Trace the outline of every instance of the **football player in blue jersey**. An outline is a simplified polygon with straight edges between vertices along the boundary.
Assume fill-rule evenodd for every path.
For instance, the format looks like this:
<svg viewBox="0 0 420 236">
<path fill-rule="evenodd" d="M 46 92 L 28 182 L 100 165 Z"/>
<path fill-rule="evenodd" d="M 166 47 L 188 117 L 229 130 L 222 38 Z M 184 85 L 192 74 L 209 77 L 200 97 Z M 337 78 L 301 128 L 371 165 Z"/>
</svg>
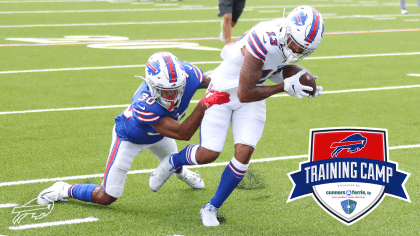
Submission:
<svg viewBox="0 0 420 236">
<path fill-rule="evenodd" d="M 280 18 L 258 23 L 236 41 L 225 46 L 221 52 L 223 62 L 212 72 L 209 90 L 223 91 L 230 94 L 230 102 L 207 110 L 200 127 L 200 145 L 189 145 L 178 154 L 168 155 L 154 171 L 149 180 L 149 186 L 154 191 L 158 191 L 170 176 L 174 170 L 184 165 L 201 165 L 215 161 L 222 151 L 230 124 L 233 136 L 235 153 L 222 174 L 220 183 L 215 194 L 211 199 L 200 211 L 203 226 L 216 226 L 220 224 L 217 218 L 218 210 L 240 182 L 247 171 L 251 157 L 262 135 L 266 119 L 266 98 L 281 92 L 285 92 L 290 96 L 315 98 L 321 95 L 323 88 L 318 85 L 314 94 L 310 95 L 306 91 L 313 91 L 312 87 L 302 85 L 298 79 L 307 71 L 303 70 L 283 81 L 283 68 L 290 63 L 295 63 L 305 58 L 316 50 L 322 39 L 324 31 L 324 24 L 321 14 L 314 8 L 310 6 L 301 6 L 296 8 L 285 18 Z M 278 81 L 276 85 L 264 86 L 267 79 Z"/>
<path fill-rule="evenodd" d="M 187 62 L 181 62 L 173 54 L 166 52 L 160 52 L 152 55 L 146 63 L 146 80 L 135 93 L 132 99 L 132 104 L 116 118 L 112 134 L 112 142 L 103 181 L 101 186 L 93 184 L 77 184 L 71 185 L 61 181 L 54 184 L 40 193 L 37 200 L 39 204 L 44 205 L 70 197 L 84 201 L 107 205 L 111 204 L 122 195 L 127 175 L 135 157 L 144 150 L 149 150 L 161 161 L 169 154 L 178 153 L 175 140 L 189 140 L 199 127 L 206 109 L 216 104 L 221 104 L 229 102 L 229 94 L 215 91 L 208 92 L 200 101 L 190 116 L 182 123 L 178 123 L 184 116 L 192 98 L 197 89 L 206 88 L 211 80 L 198 67 Z M 185 168 L 180 167 L 175 172 L 175 176 L 197 190 L 204 188 L 204 183 L 199 175 Z"/>
</svg>

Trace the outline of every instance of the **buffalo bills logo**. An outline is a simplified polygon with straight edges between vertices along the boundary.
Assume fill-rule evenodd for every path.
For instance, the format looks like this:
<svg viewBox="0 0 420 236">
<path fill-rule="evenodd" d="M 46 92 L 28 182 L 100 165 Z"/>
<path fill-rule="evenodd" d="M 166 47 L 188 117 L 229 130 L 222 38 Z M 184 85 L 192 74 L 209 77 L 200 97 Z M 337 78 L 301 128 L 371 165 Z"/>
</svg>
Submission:
<svg viewBox="0 0 420 236">
<path fill-rule="evenodd" d="M 154 61 L 148 61 L 146 64 L 147 72 L 149 75 L 153 75 L 153 76 L 158 74 L 161 70 L 160 71 L 160 66 L 158 62 Z"/>
<path fill-rule="evenodd" d="M 360 151 L 361 149 L 365 147 L 367 140 L 367 138 L 357 133 L 352 135 L 351 135 L 344 139 L 339 142 L 333 142 L 330 148 L 335 148 L 335 150 L 331 153 L 331 157 L 337 157 L 340 152 L 345 149 L 348 149 L 349 152 L 352 153 Z"/>
<path fill-rule="evenodd" d="M 298 11 L 291 19 L 294 24 L 298 26 L 302 26 L 306 24 L 305 23 L 307 19 L 306 15 L 302 11 Z"/>
</svg>

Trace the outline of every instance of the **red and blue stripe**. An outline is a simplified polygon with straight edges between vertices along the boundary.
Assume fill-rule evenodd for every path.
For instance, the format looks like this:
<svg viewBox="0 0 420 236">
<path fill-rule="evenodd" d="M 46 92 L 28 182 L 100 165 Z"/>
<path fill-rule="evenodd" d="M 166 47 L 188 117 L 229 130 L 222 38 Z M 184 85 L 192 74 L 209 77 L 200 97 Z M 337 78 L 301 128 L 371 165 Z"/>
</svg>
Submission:
<svg viewBox="0 0 420 236">
<path fill-rule="evenodd" d="M 116 157 L 118 153 L 118 149 L 119 149 L 121 142 L 121 140 L 118 136 L 114 144 L 110 155 L 108 159 L 107 164 L 105 171 L 103 185 L 102 183 L 102 187 L 105 191 L 108 176 L 109 174 L 109 172 L 113 165 L 115 161 Z"/>
<path fill-rule="evenodd" d="M 311 43 L 315 40 L 316 37 L 320 27 L 320 13 L 314 8 L 312 8 L 313 14 L 313 20 L 310 31 L 309 31 L 308 35 L 305 39 L 306 42 Z"/>
<path fill-rule="evenodd" d="M 267 49 L 266 49 L 261 41 L 255 31 L 252 31 L 248 38 L 248 43 L 255 55 L 260 59 L 264 61 L 265 61 L 265 57 L 267 54 Z"/>
<path fill-rule="evenodd" d="M 236 167 L 234 165 L 232 162 L 233 161 L 229 162 L 229 165 L 228 165 L 232 172 L 235 177 L 241 179 L 243 178 L 246 172 L 246 170 L 244 171 L 240 170 Z"/>
<path fill-rule="evenodd" d="M 169 77 L 169 81 L 170 83 L 174 83 L 177 82 L 177 75 L 175 65 L 171 57 L 167 54 L 162 54 L 162 56 L 166 64 L 168 71 Z"/>
</svg>

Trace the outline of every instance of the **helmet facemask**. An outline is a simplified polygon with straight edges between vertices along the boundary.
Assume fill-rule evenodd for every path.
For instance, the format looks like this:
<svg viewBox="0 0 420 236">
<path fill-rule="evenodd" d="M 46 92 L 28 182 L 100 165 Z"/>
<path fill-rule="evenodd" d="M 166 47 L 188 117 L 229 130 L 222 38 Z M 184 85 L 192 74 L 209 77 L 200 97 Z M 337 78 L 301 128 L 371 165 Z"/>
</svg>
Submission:
<svg viewBox="0 0 420 236">
<path fill-rule="evenodd" d="M 157 103 L 171 112 L 177 110 L 179 106 L 186 87 L 186 73 L 182 64 L 175 56 L 167 52 L 160 52 L 152 55 L 149 59 L 146 65 L 146 81 L 152 97 Z"/>
</svg>

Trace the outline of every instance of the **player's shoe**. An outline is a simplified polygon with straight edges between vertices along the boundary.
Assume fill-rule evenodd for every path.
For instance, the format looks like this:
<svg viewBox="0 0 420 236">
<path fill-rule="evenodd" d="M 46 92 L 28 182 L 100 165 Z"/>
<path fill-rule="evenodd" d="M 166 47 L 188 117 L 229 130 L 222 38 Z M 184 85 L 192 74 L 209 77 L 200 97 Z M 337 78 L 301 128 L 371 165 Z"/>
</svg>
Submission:
<svg viewBox="0 0 420 236">
<path fill-rule="evenodd" d="M 175 176 L 179 179 L 186 183 L 191 187 L 195 189 L 203 189 L 205 185 L 204 186 L 204 182 L 202 179 L 199 174 L 196 173 L 185 168 L 184 167 L 182 173 L 175 173 Z"/>
<path fill-rule="evenodd" d="M 224 36 L 223 27 L 223 22 L 222 20 L 221 25 L 220 39 L 222 42 L 226 42 L 226 40 Z"/>
<path fill-rule="evenodd" d="M 203 207 L 200 211 L 200 216 L 202 220 L 202 224 L 205 226 L 219 226 L 220 224 L 217 218 L 218 214 L 218 208 L 215 207 L 209 203 L 207 203 L 207 205 Z"/>
<path fill-rule="evenodd" d="M 42 191 L 38 196 L 37 201 L 39 205 L 45 205 L 49 204 L 53 202 L 62 201 L 64 198 L 62 194 L 63 190 L 67 188 L 68 189 L 71 185 L 67 183 L 63 182 L 59 181 L 61 182 L 57 182 L 50 187 Z"/>
<path fill-rule="evenodd" d="M 160 164 L 151 174 L 149 180 L 149 186 L 151 190 L 155 192 L 159 190 L 163 185 L 176 170 L 173 165 L 172 162 L 172 158 L 171 160 L 172 155 L 167 155 Z"/>
<path fill-rule="evenodd" d="M 401 10 L 401 14 L 408 14 L 408 11 L 406 10 Z"/>
</svg>

